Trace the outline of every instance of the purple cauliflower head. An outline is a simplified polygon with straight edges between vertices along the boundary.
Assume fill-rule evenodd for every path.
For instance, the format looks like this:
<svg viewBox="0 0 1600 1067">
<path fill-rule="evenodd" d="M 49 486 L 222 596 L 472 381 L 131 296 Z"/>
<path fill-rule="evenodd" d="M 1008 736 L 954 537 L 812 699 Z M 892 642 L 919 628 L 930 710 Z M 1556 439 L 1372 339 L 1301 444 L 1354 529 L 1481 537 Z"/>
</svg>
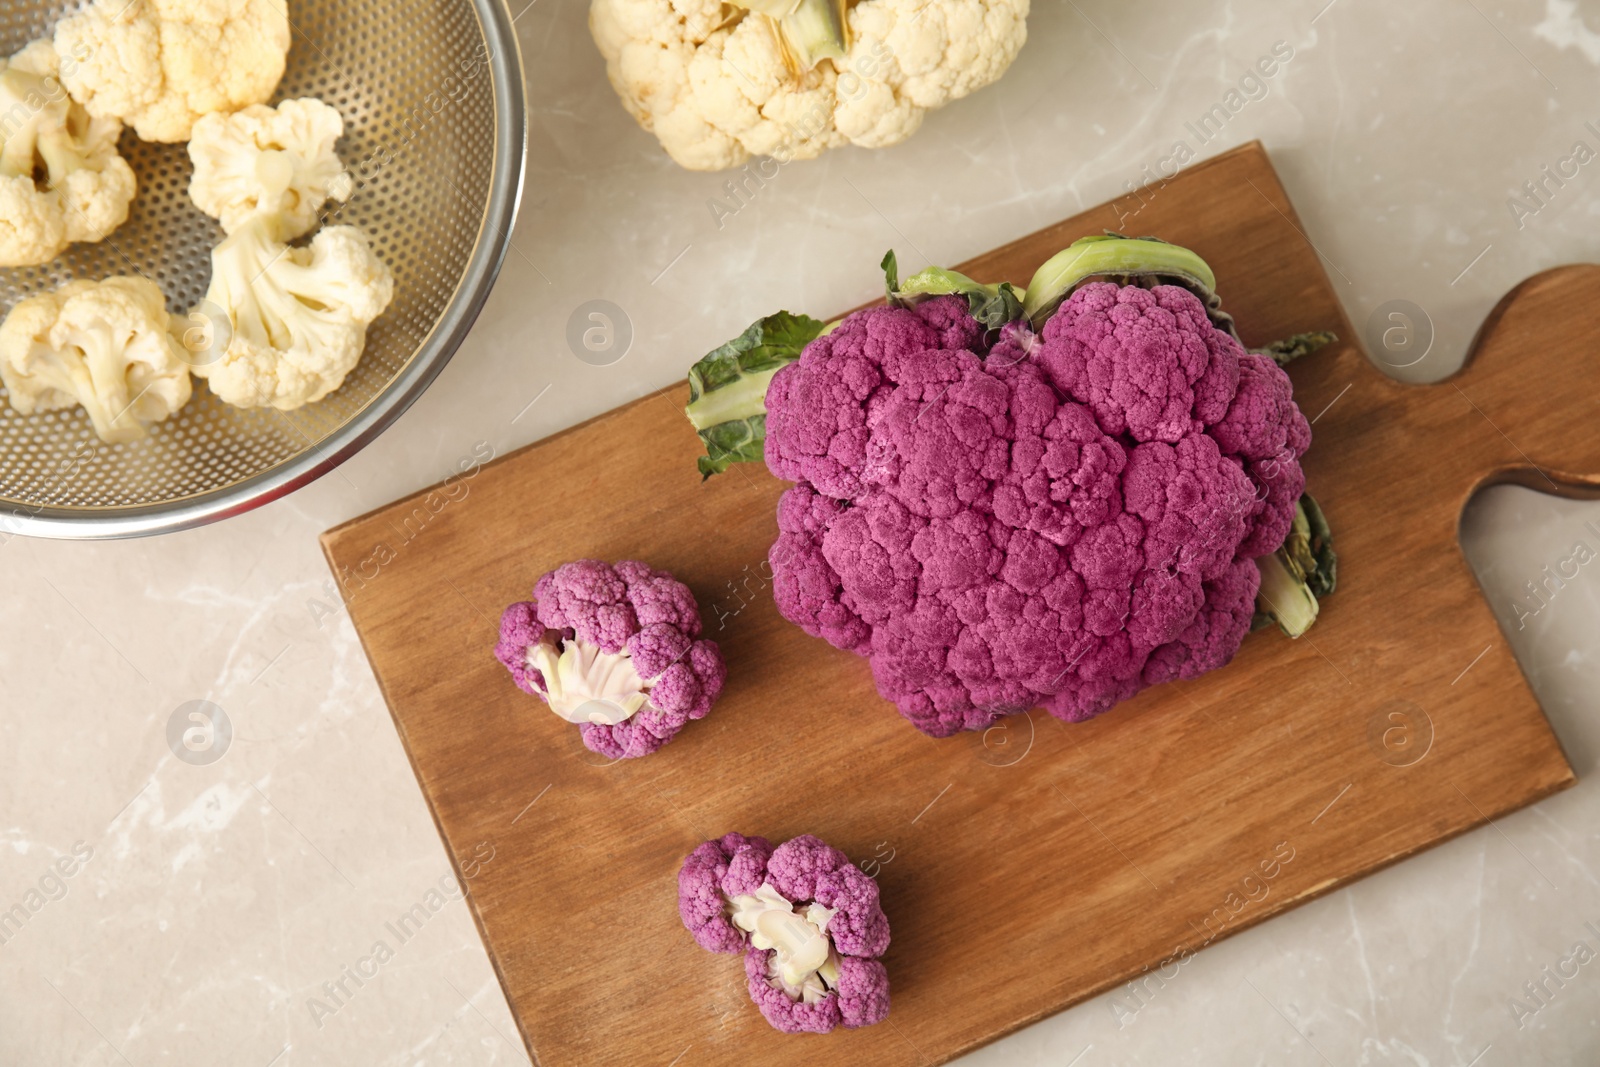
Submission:
<svg viewBox="0 0 1600 1067">
<path fill-rule="evenodd" d="M 584 746 L 611 759 L 639 757 L 652 753 L 672 739 L 689 720 L 704 718 L 722 690 L 727 671 L 717 644 L 701 638 L 702 624 L 693 593 L 669 574 L 632 560 L 614 564 L 581 559 L 544 574 L 535 584 L 533 601 L 513 603 L 503 614 L 495 654 L 522 690 L 539 697 L 562 718 L 579 726 Z"/>
<path fill-rule="evenodd" d="M 1305 481 L 1299 462 L 1311 438 L 1283 369 L 1214 325 L 1201 301 L 1185 287 L 1091 282 L 1075 290 L 1037 334 L 1024 319 L 987 332 L 958 295 L 856 312 L 776 374 L 767 393 L 765 456 L 772 473 L 796 483 L 782 498 L 771 559 L 778 609 L 807 632 L 869 658 L 878 690 L 921 730 L 935 736 L 986 728 L 1001 716 L 1039 706 L 1070 722 L 1092 717 L 1153 683 L 1194 676 L 1227 663 L 1248 631 L 1259 575 L 1251 560 L 1282 545 Z"/>
<path fill-rule="evenodd" d="M 890 1011 L 887 972 L 879 958 L 886 951 L 890 936 L 888 922 L 880 906 L 877 884 L 840 852 L 810 834 L 794 838 L 774 849 L 766 839 L 733 833 L 698 846 L 687 858 L 679 874 L 679 909 L 684 924 L 702 948 L 719 953 L 744 953 L 748 993 L 768 1022 L 780 1031 L 825 1033 L 839 1026 L 854 1028 L 880 1022 Z"/>
</svg>

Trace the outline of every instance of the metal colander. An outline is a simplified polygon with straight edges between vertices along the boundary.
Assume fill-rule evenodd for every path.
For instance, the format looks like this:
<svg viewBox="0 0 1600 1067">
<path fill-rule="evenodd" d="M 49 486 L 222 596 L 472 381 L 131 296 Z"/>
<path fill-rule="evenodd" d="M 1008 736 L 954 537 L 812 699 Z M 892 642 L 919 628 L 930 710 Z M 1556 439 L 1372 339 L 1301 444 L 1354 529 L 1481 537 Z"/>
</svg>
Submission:
<svg viewBox="0 0 1600 1067">
<path fill-rule="evenodd" d="M 135 444 L 106 445 L 80 409 L 22 416 L 0 402 L 0 539 L 14 533 L 81 538 L 132 536 L 189 527 L 245 511 L 312 481 L 373 439 L 420 395 L 459 346 L 486 299 L 509 244 L 520 192 L 526 125 L 521 65 L 512 21 L 501 0 L 289 0 L 292 37 L 287 72 L 273 101 L 314 95 L 341 111 L 347 129 L 338 151 L 358 181 L 358 191 L 331 221 L 361 226 L 396 277 L 395 302 L 371 327 L 362 361 L 335 393 L 297 411 L 233 408 L 217 399 L 198 378 L 189 405 Z M 75 245 L 47 267 L 0 271 L 0 314 L 22 299 L 74 280 L 140 273 L 161 285 L 171 311 L 182 315 L 201 301 L 209 285 L 211 248 L 223 238 L 219 224 L 195 208 L 186 193 L 192 168 L 184 146 L 141 143 L 129 129 L 120 148 L 139 179 L 139 192 L 127 223 L 100 244 Z M 50 32 L 55 20 L 78 5 L 0 0 L 0 54 L 9 55 Z"/>
</svg>

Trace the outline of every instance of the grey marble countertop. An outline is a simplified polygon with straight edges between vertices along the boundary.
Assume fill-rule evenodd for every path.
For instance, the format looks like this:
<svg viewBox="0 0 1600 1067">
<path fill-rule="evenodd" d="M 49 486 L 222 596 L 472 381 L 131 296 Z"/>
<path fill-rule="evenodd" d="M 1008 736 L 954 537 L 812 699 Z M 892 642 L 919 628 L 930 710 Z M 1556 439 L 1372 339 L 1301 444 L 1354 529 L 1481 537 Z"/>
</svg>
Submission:
<svg viewBox="0 0 1600 1067">
<path fill-rule="evenodd" d="M 321 530 L 445 476 L 484 443 L 501 454 L 679 378 L 688 359 L 775 306 L 840 309 L 875 295 L 874 263 L 893 244 L 906 262 L 956 262 L 1124 192 L 1186 141 L 1202 157 L 1257 137 L 1266 143 L 1345 307 L 1358 326 L 1387 301 L 1411 301 L 1433 325 L 1427 357 L 1395 373 L 1423 381 L 1449 374 L 1494 302 L 1523 277 L 1560 263 L 1600 259 L 1600 167 L 1587 166 L 1536 202 L 1519 190 L 1586 144 L 1600 150 L 1600 3 L 1593 0 L 1293 0 L 1036 0 L 1028 46 L 1003 82 L 935 115 L 908 144 L 874 154 L 852 149 L 784 167 L 732 216 L 710 210 L 729 177 L 679 171 L 617 105 L 577 0 L 543 0 L 518 16 L 533 111 L 527 194 L 505 272 L 471 338 L 429 393 L 383 437 L 337 472 L 289 498 L 221 525 L 147 541 L 84 545 L 14 539 L 0 546 L 0 673 L 8 683 L 0 725 L 0 904 L 41 903 L 0 946 L 0 1062 L 8 1064 L 494 1064 L 526 1062 L 511 1017 L 463 902 L 448 887 L 450 866 L 315 541 Z M 1600 578 L 1585 570 L 1518 630 L 1522 585 L 1581 541 L 1600 549 L 1600 507 L 1501 487 L 1473 501 L 1463 538 L 1517 655 L 1579 773 L 1577 787 L 1206 950 L 1152 997 L 1113 992 L 1033 1026 L 962 1061 L 970 1067 L 1126 1064 L 1563 1064 L 1600 1058 L 1600 789 L 1591 776 L 1600 747 Z M 570 315 L 591 299 L 617 304 L 634 331 L 627 356 L 603 368 L 577 359 L 565 341 Z M 235 735 L 222 759 L 199 767 L 175 759 L 166 732 L 177 708 L 199 699 L 225 708 Z M 1203 146 L 1189 126 L 1280 41 L 1294 57 Z M 381 939 L 392 957 L 327 1013 L 312 1005 Z M 421 901 L 431 919 L 401 944 L 385 926 Z"/>
</svg>

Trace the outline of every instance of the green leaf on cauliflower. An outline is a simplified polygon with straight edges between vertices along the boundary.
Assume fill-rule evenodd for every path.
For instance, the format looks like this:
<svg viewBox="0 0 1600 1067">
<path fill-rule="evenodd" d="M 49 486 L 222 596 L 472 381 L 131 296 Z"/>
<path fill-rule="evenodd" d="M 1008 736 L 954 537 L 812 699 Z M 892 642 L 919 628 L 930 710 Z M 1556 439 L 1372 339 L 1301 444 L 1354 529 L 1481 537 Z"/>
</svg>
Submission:
<svg viewBox="0 0 1600 1067">
<path fill-rule="evenodd" d="M 888 299 L 892 302 L 900 287 L 898 272 L 897 256 L 892 248 L 885 255 L 880 263 L 880 268 L 885 272 L 885 286 Z"/>
<path fill-rule="evenodd" d="M 1301 536 L 1300 515 L 1306 516 L 1304 535 L 1309 565 L 1304 567 L 1308 586 L 1317 597 L 1324 597 L 1334 592 L 1337 584 L 1337 554 L 1333 547 L 1331 529 L 1320 507 L 1308 492 L 1301 496 L 1291 537 Z"/>
<path fill-rule="evenodd" d="M 943 295 L 961 295 L 967 299 L 970 314 L 989 329 L 996 329 L 1023 317 L 1023 299 L 1009 282 L 985 285 L 949 268 L 929 267 L 900 283 L 898 276 L 898 267 L 895 253 L 891 249 L 880 264 L 885 273 L 888 303 L 893 306 L 911 307 L 922 300 Z"/>
<path fill-rule="evenodd" d="M 824 322 L 784 311 L 756 321 L 739 336 L 707 354 L 689 370 L 690 402 L 684 410 L 706 447 L 707 454 L 698 458 L 698 468 L 704 478 L 723 472 L 734 462 L 762 462 L 766 418 L 765 397 L 768 386 L 778 371 L 800 357 L 805 346 L 826 330 Z"/>
</svg>

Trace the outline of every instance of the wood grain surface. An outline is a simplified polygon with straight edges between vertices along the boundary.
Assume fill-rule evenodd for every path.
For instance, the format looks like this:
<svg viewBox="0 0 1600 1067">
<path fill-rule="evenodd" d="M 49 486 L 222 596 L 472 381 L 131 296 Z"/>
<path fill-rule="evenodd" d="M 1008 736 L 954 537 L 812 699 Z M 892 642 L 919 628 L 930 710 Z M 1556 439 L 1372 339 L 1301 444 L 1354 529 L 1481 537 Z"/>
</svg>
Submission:
<svg viewBox="0 0 1600 1067">
<path fill-rule="evenodd" d="M 937 741 L 918 734 L 875 694 L 866 662 L 807 636 L 778 617 L 763 575 L 781 484 L 751 464 L 702 485 L 693 465 L 698 443 L 681 414 L 687 388 L 675 386 L 326 533 L 323 543 L 446 846 L 462 862 L 492 850 L 493 861 L 462 867 L 471 909 L 537 1064 L 919 1065 L 941 1063 L 1121 982 L 1572 784 L 1573 775 L 1457 545 L 1458 516 L 1476 488 L 1498 479 L 1566 493 L 1595 488 L 1600 468 L 1599 407 L 1586 347 L 1600 331 L 1600 267 L 1566 267 L 1525 282 L 1491 316 L 1469 368 L 1432 387 L 1396 384 L 1367 360 L 1262 148 L 1252 144 L 1192 168 L 1157 190 L 1085 213 L 961 266 L 979 279 L 1027 281 L 1038 264 L 1079 236 L 1117 226 L 1191 247 L 1209 262 L 1248 345 L 1314 329 L 1334 329 L 1347 341 L 1291 366 L 1298 402 L 1316 424 L 1304 469 L 1338 537 L 1341 584 L 1308 637 L 1293 643 L 1271 630 L 1251 636 L 1232 665 L 1196 681 L 1159 687 L 1087 724 L 1068 727 L 1037 711 L 978 734 Z M 518 691 L 491 653 L 498 617 L 544 570 L 578 557 L 643 559 L 691 585 L 731 668 L 727 690 L 712 713 L 651 758 L 613 764 L 581 748 L 576 730 Z M 676 870 L 692 846 L 731 829 L 779 840 L 810 831 L 843 849 L 878 879 L 891 926 L 892 1013 L 885 1025 L 817 1037 L 775 1033 L 746 998 L 741 960 L 700 951 L 676 916 Z"/>
</svg>

